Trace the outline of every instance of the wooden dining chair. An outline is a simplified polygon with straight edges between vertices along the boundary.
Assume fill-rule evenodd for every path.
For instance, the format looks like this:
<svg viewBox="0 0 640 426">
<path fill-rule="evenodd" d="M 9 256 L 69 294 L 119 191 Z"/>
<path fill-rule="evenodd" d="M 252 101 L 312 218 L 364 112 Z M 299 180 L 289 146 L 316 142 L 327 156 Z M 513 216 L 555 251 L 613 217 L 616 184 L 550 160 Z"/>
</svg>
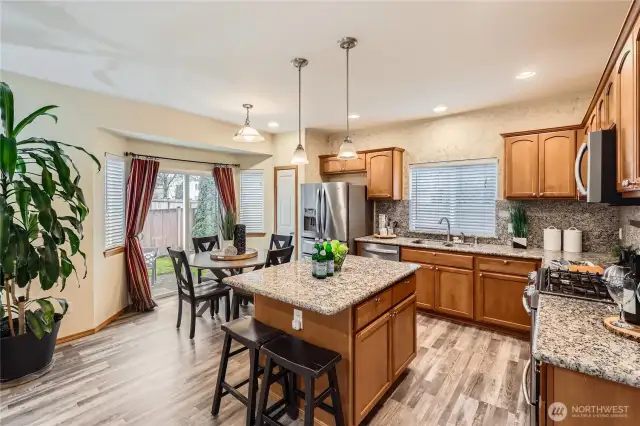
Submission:
<svg viewBox="0 0 640 426">
<path fill-rule="evenodd" d="M 293 237 L 292 235 L 284 235 L 272 234 L 270 242 L 270 250 L 280 249 L 288 247 L 292 245 Z"/>
<path fill-rule="evenodd" d="M 230 319 L 230 288 L 216 282 L 212 282 L 195 286 L 194 285 L 191 272 L 186 253 L 182 250 L 174 250 L 168 247 L 167 250 L 173 265 L 177 282 L 179 302 L 177 323 L 176 327 L 180 329 L 182 314 L 182 302 L 185 301 L 191 305 L 190 339 L 193 339 L 195 332 L 195 322 L 197 305 L 202 302 L 210 302 L 210 308 L 211 316 L 214 317 L 214 302 L 218 302 L 220 298 L 225 298 L 225 314 L 227 323 Z"/>
<path fill-rule="evenodd" d="M 195 252 L 196 253 L 205 252 L 209 252 L 215 249 L 219 249 L 220 248 L 218 236 L 208 236 L 206 237 L 193 237 L 192 240 Z M 198 283 L 215 280 L 215 278 L 206 277 L 202 277 L 202 270 L 198 269 L 197 275 Z"/>
</svg>

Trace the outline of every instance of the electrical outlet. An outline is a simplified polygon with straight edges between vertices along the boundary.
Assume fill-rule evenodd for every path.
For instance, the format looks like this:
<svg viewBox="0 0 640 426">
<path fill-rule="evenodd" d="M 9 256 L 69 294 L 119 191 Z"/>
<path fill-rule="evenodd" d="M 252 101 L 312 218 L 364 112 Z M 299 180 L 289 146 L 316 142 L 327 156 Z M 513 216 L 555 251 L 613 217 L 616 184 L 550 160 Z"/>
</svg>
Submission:
<svg viewBox="0 0 640 426">
<path fill-rule="evenodd" d="M 513 234 L 513 225 L 510 221 L 508 224 L 508 232 L 509 234 Z"/>
<path fill-rule="evenodd" d="M 292 324 L 292 328 L 295 330 L 302 330 L 303 328 L 303 324 L 302 311 L 297 309 L 294 309 L 294 314 Z"/>
</svg>

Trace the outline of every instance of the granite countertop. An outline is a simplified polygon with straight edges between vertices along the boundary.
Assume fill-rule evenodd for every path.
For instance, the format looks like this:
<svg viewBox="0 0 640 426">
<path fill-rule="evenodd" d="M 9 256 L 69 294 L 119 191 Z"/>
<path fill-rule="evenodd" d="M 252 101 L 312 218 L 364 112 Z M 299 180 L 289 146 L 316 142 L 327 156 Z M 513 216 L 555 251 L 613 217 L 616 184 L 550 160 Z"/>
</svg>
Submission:
<svg viewBox="0 0 640 426">
<path fill-rule="evenodd" d="M 606 329 L 603 323 L 603 317 L 617 315 L 618 311 L 615 305 L 544 294 L 540 294 L 537 319 L 534 334 L 532 351 L 535 358 L 546 363 L 609 380 L 640 388 L 640 343 L 621 337 Z"/>
<path fill-rule="evenodd" d="M 443 245 L 441 241 L 431 241 L 421 244 L 412 243 L 417 238 L 401 237 L 389 239 L 382 239 L 371 236 L 355 238 L 356 241 L 407 247 L 477 254 L 481 254 L 532 259 L 541 260 L 544 267 L 550 260 L 555 260 L 564 259 L 574 261 L 589 261 L 597 265 L 604 266 L 613 263 L 615 260 L 610 253 L 592 253 L 588 252 L 578 253 L 574 253 L 558 251 L 546 251 L 539 248 L 517 249 L 507 245 L 489 244 L 458 244 L 448 247 Z"/>
<path fill-rule="evenodd" d="M 348 255 L 341 272 L 324 280 L 314 278 L 311 274 L 311 262 L 307 260 L 292 262 L 230 277 L 224 279 L 222 283 L 247 291 L 287 303 L 325 315 L 333 315 L 362 301 L 408 276 L 418 269 L 419 265 Z"/>
</svg>

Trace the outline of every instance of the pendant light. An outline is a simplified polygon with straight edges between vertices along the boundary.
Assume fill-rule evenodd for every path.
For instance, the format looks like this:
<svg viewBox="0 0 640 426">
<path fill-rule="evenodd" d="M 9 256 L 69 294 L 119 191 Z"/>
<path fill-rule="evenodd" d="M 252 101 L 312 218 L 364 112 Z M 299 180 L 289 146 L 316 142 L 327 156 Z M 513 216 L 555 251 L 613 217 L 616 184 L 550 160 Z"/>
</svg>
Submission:
<svg viewBox="0 0 640 426">
<path fill-rule="evenodd" d="M 298 70 L 298 124 L 299 142 L 294 152 L 291 160 L 291 164 L 308 164 L 309 162 L 304 148 L 301 143 L 302 138 L 301 123 L 301 72 L 302 68 L 308 65 L 308 60 L 303 58 L 294 58 L 291 62 Z"/>
<path fill-rule="evenodd" d="M 357 45 L 357 39 L 352 37 L 345 37 L 339 41 L 340 47 L 346 50 L 346 103 L 347 109 L 346 113 L 347 119 L 347 133 L 340 147 L 337 158 L 343 160 L 348 160 L 357 158 L 357 154 L 355 146 L 350 138 L 349 115 L 350 114 L 349 109 L 349 51 Z"/>
<path fill-rule="evenodd" d="M 236 133 L 233 138 L 234 141 L 241 142 L 261 142 L 265 140 L 263 136 L 255 129 L 250 126 L 249 111 L 254 106 L 251 104 L 243 104 L 243 108 L 246 108 L 247 112 L 245 123 Z"/>
</svg>

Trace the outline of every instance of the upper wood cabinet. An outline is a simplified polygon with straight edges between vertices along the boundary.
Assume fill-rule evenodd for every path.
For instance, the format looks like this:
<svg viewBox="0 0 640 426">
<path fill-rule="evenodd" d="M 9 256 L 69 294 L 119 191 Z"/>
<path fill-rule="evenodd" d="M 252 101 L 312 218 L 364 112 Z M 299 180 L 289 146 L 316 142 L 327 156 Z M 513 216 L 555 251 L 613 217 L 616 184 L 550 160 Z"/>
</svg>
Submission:
<svg viewBox="0 0 640 426">
<path fill-rule="evenodd" d="M 539 135 L 539 197 L 544 198 L 562 198 L 575 197 L 576 189 L 574 173 L 574 168 L 576 156 L 576 132 L 572 130 L 568 131 L 564 131 L 545 133 Z"/>
<path fill-rule="evenodd" d="M 403 151 L 395 149 L 376 151 L 366 153 L 367 183 L 368 186 L 367 191 L 369 199 L 402 200 L 402 186 L 403 168 L 402 159 Z"/>
<path fill-rule="evenodd" d="M 320 157 L 320 174 L 332 174 L 343 173 L 345 170 L 345 160 L 340 160 L 335 156 L 330 156 L 326 157 Z"/>
<path fill-rule="evenodd" d="M 538 187 L 538 170 L 539 166 L 538 145 L 538 135 L 524 135 L 526 136 L 507 137 L 505 140 L 505 193 L 507 198 L 526 198 L 537 197 Z"/>
<path fill-rule="evenodd" d="M 344 160 L 344 171 L 347 172 L 360 172 L 358 173 L 366 172 L 366 154 L 362 153 L 358 153 L 358 158 L 351 160 Z"/>
<path fill-rule="evenodd" d="M 623 192 L 637 189 L 635 185 L 637 174 L 637 159 L 638 149 L 636 141 L 637 137 L 637 118 L 635 114 L 635 99 L 636 95 L 635 88 L 636 83 L 634 70 L 635 65 L 634 45 L 636 41 L 633 33 L 622 50 L 616 70 L 616 108 L 617 118 L 616 122 L 617 136 L 617 190 Z"/>
<path fill-rule="evenodd" d="M 546 133 L 505 137 L 505 197 L 518 199 L 535 198 L 574 198 L 576 193 L 575 181 L 573 172 L 576 154 L 576 130 L 560 130 Z"/>
<path fill-rule="evenodd" d="M 605 90 L 604 99 L 605 117 L 605 121 L 604 125 L 607 129 L 612 127 L 616 122 L 616 107 L 615 84 L 615 77 L 612 76 Z"/>
</svg>

